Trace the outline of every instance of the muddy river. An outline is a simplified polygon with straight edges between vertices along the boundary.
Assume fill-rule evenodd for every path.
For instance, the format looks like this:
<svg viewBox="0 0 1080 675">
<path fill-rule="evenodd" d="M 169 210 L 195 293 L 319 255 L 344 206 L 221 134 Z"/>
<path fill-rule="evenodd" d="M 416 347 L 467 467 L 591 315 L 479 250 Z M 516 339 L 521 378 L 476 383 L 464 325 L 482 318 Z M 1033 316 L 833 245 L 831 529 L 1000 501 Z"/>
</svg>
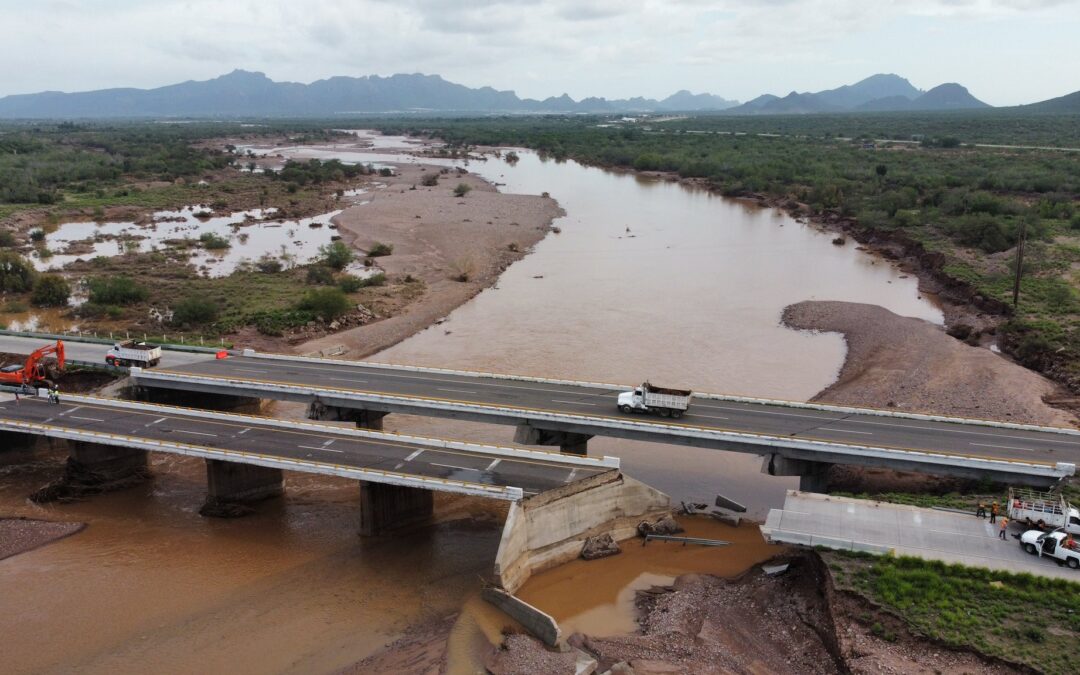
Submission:
<svg viewBox="0 0 1080 675">
<path fill-rule="evenodd" d="M 358 538 L 357 487 L 349 482 L 288 474 L 285 500 L 264 505 L 256 516 L 233 521 L 206 520 L 196 513 L 204 497 L 205 475 L 201 462 L 166 456 L 153 457 L 154 480 L 144 487 L 68 505 L 32 506 L 25 496 L 60 473 L 63 456 L 0 453 L 0 513 L 90 523 L 84 533 L 0 563 L 0 632 L 5 672 L 69 671 L 102 672 L 329 672 L 356 662 L 415 622 L 436 621 L 467 607 L 449 643 L 452 672 L 475 672 L 476 656 L 506 621 L 476 600 L 479 575 L 488 574 L 498 545 L 500 512 L 493 507 L 466 521 L 451 518 L 476 511 L 476 506 L 440 498 L 437 509 L 447 522 L 407 535 L 365 540 Z M 551 161 L 521 151 L 516 166 L 494 159 L 468 166 L 509 192 L 550 193 L 568 212 L 551 234 L 489 289 L 450 315 L 448 324 L 422 333 L 377 356 L 380 360 L 628 383 L 648 378 L 665 385 L 796 399 L 807 398 L 828 384 L 841 366 L 845 346 L 837 336 L 797 334 L 777 324 L 784 305 L 807 298 L 870 301 L 906 315 L 941 321 L 939 309 L 918 295 L 915 279 L 782 214 L 662 182 Z M 591 442 L 591 451 L 623 457 L 625 471 L 682 499 L 709 501 L 718 491 L 748 503 L 757 514 L 780 501 L 791 480 L 761 477 L 756 457 L 602 439 Z M 642 565 L 613 562 L 613 582 L 581 594 L 582 566 L 569 566 L 527 588 L 551 613 L 580 628 L 626 630 L 630 589 L 667 580 L 682 569 L 652 549 L 635 557 Z M 391 417 L 387 427 L 507 443 L 510 429 Z M 711 559 L 703 568 L 723 572 L 763 557 L 758 544 L 693 553 Z M 393 161 L 392 143 L 382 142 L 377 154 L 307 149 L 308 153 L 365 162 Z"/>
</svg>

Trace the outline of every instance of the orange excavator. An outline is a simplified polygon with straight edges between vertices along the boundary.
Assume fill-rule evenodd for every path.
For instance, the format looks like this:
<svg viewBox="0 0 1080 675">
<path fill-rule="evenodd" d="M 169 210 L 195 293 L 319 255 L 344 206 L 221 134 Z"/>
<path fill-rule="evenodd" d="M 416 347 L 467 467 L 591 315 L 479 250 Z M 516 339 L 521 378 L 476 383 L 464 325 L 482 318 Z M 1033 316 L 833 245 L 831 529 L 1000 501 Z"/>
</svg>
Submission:
<svg viewBox="0 0 1080 675">
<path fill-rule="evenodd" d="M 26 360 L 24 364 L 16 364 L 0 367 L 0 384 L 12 386 L 46 384 L 59 373 L 63 372 L 65 364 L 65 355 L 63 342 L 59 340 L 53 345 L 47 345 L 33 352 Z M 55 364 L 44 360 L 49 356 L 55 356 Z"/>
</svg>

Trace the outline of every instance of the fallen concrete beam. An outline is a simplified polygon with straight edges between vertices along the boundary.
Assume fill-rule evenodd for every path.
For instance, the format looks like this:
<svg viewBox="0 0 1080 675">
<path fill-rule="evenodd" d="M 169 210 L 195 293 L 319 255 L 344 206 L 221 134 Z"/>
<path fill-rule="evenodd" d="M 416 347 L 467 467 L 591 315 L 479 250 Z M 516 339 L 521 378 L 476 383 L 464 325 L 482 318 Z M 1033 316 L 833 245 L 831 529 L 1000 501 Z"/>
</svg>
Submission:
<svg viewBox="0 0 1080 675">
<path fill-rule="evenodd" d="M 561 631 L 555 619 L 532 605 L 501 589 L 493 587 L 487 587 L 482 590 L 482 597 L 487 601 L 517 621 L 534 636 L 549 646 L 557 646 L 561 639 Z"/>
<path fill-rule="evenodd" d="M 563 453 L 585 456 L 588 454 L 587 445 L 592 435 L 543 428 L 530 424 L 521 424 L 516 427 L 514 442 L 523 445 L 558 446 Z"/>
</svg>

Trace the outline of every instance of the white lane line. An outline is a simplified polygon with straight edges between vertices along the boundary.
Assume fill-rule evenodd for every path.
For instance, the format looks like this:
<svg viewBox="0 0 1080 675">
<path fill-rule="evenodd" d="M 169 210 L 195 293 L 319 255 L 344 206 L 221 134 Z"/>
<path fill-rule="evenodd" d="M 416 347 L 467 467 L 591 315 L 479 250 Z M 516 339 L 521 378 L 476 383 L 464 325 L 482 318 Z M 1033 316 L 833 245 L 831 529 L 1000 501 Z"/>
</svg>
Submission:
<svg viewBox="0 0 1080 675">
<path fill-rule="evenodd" d="M 499 458 L 494 460 L 483 470 L 487 471 L 491 471 L 502 461 L 501 458 Z"/>
<path fill-rule="evenodd" d="M 756 414 L 760 414 L 789 417 L 805 418 L 819 420 L 825 422 L 830 422 L 847 421 L 840 417 L 825 417 L 821 415 L 809 415 L 777 411 L 759 410 L 728 406 L 708 406 L 697 404 L 694 407 L 702 407 L 737 412 L 746 412 Z"/>
<path fill-rule="evenodd" d="M 75 419 L 87 421 L 98 422 L 104 422 L 105 420 L 97 418 L 85 417 L 72 415 L 68 415 L 69 419 Z"/>
<path fill-rule="evenodd" d="M 324 378 L 332 381 L 344 382 L 355 383 L 367 384 L 367 380 L 352 379 L 340 378 Z"/>
<path fill-rule="evenodd" d="M 160 423 L 166 420 L 168 418 L 162 417 L 155 420 L 148 423 L 148 424 L 144 425 L 145 427 L 149 427 Z"/>
<path fill-rule="evenodd" d="M 451 392 L 460 393 L 472 394 L 476 394 L 477 392 L 469 390 L 456 389 L 444 388 L 437 388 L 437 391 Z"/>
<path fill-rule="evenodd" d="M 573 481 L 576 476 L 578 469 L 574 468 L 576 469 L 571 470 L 568 476 L 565 480 L 564 483 L 568 483 Z"/>
<path fill-rule="evenodd" d="M 61 416 L 75 412 L 81 409 L 83 406 L 79 405 L 71 408 L 63 412 L 60 412 L 59 415 Z"/>
<path fill-rule="evenodd" d="M 1028 448 L 1012 446 L 1007 446 L 990 444 L 970 443 L 970 445 L 980 447 L 985 447 L 1003 449 L 1017 450 L 1031 452 L 1037 452 L 1040 450 L 1033 448 Z"/>
<path fill-rule="evenodd" d="M 727 420 L 730 418 L 721 416 L 702 415 L 695 412 L 693 415 L 694 418 L 705 418 L 712 419 Z"/>
<path fill-rule="evenodd" d="M 179 433 L 183 433 L 204 436 L 211 437 L 215 437 L 218 435 L 209 433 L 179 429 L 173 429 L 172 431 Z"/>
<path fill-rule="evenodd" d="M 478 469 L 468 467 L 464 467 L 453 465 L 442 464 L 434 463 L 430 463 L 431 466 L 436 466 L 440 467 L 453 469 L 467 471 L 481 471 Z"/>
<path fill-rule="evenodd" d="M 850 430 L 840 429 L 829 427 L 820 427 L 816 429 L 805 433 L 811 433 L 814 431 L 822 431 L 837 432 L 854 434 L 867 435 L 875 435 L 871 432 L 865 432 Z"/>
<path fill-rule="evenodd" d="M 419 449 L 408 455 L 405 459 L 406 462 L 411 461 L 418 457 L 418 456 L 424 452 L 424 449 Z"/>
<path fill-rule="evenodd" d="M 404 462 L 402 462 L 395 465 L 394 470 L 398 470 L 402 468 L 404 466 Z"/>
<path fill-rule="evenodd" d="M 552 399 L 551 401 L 554 403 L 560 403 L 574 405 L 595 406 L 598 404 L 591 403 L 587 403 L 576 401 L 568 401 L 564 400 Z"/>
<path fill-rule="evenodd" d="M 252 429 L 249 427 L 245 427 L 245 428 L 238 432 L 237 435 L 242 435 L 246 433 Z"/>
<path fill-rule="evenodd" d="M 237 367 L 236 366 L 235 370 L 244 372 L 261 373 L 268 373 L 271 371 L 265 370 L 247 368 Z"/>
<path fill-rule="evenodd" d="M 338 453 L 343 453 L 344 451 L 342 450 L 330 448 L 323 446 L 314 446 L 298 445 L 299 448 L 315 450 L 320 451 L 326 451 Z"/>
<path fill-rule="evenodd" d="M 331 439 L 323 443 L 323 447 L 327 447 L 333 444 L 337 439 Z"/>
</svg>

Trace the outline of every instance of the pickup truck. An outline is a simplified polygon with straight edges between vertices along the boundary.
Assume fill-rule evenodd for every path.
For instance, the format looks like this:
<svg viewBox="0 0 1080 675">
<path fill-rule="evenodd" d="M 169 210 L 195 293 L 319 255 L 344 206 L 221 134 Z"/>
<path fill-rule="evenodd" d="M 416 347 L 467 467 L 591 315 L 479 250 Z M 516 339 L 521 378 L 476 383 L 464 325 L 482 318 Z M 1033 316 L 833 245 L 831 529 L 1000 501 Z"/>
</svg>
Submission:
<svg viewBox="0 0 1080 675">
<path fill-rule="evenodd" d="M 1045 533 L 1040 530 L 1030 530 L 1021 535 L 1020 542 L 1021 547 L 1030 554 L 1051 558 L 1065 564 L 1072 569 L 1080 569 L 1080 551 L 1075 546 L 1070 549 L 1069 545 L 1072 541 L 1072 537 L 1060 529 Z"/>
<path fill-rule="evenodd" d="M 1070 505 L 1061 495 L 1050 492 L 1042 492 L 1021 488 L 1011 488 L 1006 506 L 1006 514 L 1011 521 L 1024 524 L 1030 529 L 1045 529 L 1061 528 L 1068 533 L 1080 536 L 1080 511 Z"/>
<path fill-rule="evenodd" d="M 679 418 L 688 410 L 692 394 L 691 390 L 685 390 L 657 387 L 647 381 L 632 391 L 620 393 L 618 397 L 618 409 L 625 413 L 646 412 L 655 412 L 663 417 Z"/>
<path fill-rule="evenodd" d="M 108 365 L 123 367 L 133 366 L 146 367 L 156 366 L 161 360 L 162 352 L 160 347 L 140 341 L 129 340 L 125 342 L 115 344 L 106 354 L 105 360 Z"/>
</svg>

